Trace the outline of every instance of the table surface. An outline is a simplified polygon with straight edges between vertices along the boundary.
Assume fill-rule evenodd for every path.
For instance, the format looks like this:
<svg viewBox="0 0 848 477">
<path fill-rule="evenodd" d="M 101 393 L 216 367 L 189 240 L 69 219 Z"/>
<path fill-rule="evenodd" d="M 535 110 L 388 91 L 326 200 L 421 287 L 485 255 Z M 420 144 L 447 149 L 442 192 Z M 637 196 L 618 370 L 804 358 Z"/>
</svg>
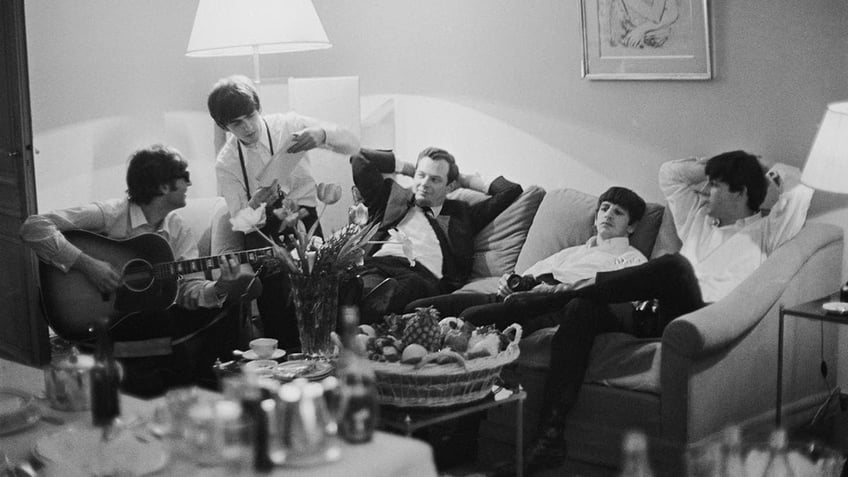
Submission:
<svg viewBox="0 0 848 477">
<path fill-rule="evenodd" d="M 341 442 L 341 459 L 335 462 L 307 468 L 280 467 L 271 474 L 264 475 L 313 476 L 323 475 L 416 476 L 429 477 L 437 475 L 431 447 L 426 442 L 376 431 L 372 441 L 366 444 L 352 445 Z M 43 419 L 31 427 L 16 433 L 0 436 L 0 448 L 14 462 L 28 459 L 36 442 L 42 437 L 58 431 L 69 425 L 90 426 L 91 416 L 90 411 L 76 412 L 65 412 L 54 410 L 43 404 L 42 411 L 49 419 Z M 0 381 L 3 387 L 14 388 L 37 395 L 44 392 L 43 370 L 0 359 Z M 167 466 L 155 475 L 228 475 L 227 468 L 201 467 L 191 462 L 172 456 Z M 135 417 L 148 418 L 162 399 L 145 400 L 122 394 L 121 401 L 122 414 L 127 420 Z"/>
<path fill-rule="evenodd" d="M 822 307 L 826 302 L 839 302 L 839 293 L 835 293 L 828 296 L 790 307 L 785 307 L 783 310 L 784 315 L 801 317 L 821 320 L 826 322 L 843 323 L 848 323 L 848 315 L 827 312 Z"/>
</svg>

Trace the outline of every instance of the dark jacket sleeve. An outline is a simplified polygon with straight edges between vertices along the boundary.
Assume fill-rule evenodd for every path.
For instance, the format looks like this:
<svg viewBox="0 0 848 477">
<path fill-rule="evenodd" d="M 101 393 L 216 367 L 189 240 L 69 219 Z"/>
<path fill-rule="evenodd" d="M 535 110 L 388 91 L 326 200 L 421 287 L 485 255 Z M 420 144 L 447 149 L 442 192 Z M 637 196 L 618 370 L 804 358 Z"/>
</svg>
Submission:
<svg viewBox="0 0 848 477">
<path fill-rule="evenodd" d="M 498 176 L 491 184 L 488 192 L 491 197 L 470 207 L 470 215 L 473 232 L 475 235 L 493 220 L 510 205 L 522 194 L 523 190 L 521 186 L 506 179 L 502 176 Z"/>
<path fill-rule="evenodd" d="M 392 151 L 361 149 L 358 154 L 351 156 L 351 164 L 354 183 L 361 195 L 366 206 L 372 211 L 382 210 L 386 204 L 391 187 L 391 180 L 384 178 L 382 174 L 395 172 L 395 157 Z"/>
</svg>

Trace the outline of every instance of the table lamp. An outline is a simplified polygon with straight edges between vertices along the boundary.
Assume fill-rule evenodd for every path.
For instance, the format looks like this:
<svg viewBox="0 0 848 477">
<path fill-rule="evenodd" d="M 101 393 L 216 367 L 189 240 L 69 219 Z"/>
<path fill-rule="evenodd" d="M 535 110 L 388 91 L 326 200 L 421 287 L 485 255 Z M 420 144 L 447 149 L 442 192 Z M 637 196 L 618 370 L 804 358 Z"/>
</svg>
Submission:
<svg viewBox="0 0 848 477">
<path fill-rule="evenodd" d="M 254 82 L 258 84 L 260 80 L 259 55 L 269 53 L 281 53 L 331 48 L 331 44 L 311 0 L 200 0 L 197 9 L 186 53 L 188 57 L 253 56 Z"/>
<path fill-rule="evenodd" d="M 837 193 L 848 194 L 848 102 L 829 103 L 801 175 L 801 182 L 815 189 Z M 840 301 L 848 303 L 848 283 L 841 287 Z"/>
</svg>

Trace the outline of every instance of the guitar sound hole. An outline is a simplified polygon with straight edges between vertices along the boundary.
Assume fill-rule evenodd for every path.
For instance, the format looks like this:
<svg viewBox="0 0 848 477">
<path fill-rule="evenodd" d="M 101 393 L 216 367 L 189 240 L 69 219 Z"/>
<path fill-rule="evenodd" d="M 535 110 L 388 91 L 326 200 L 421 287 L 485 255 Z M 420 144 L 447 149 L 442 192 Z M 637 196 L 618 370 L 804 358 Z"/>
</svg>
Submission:
<svg viewBox="0 0 848 477">
<path fill-rule="evenodd" d="M 123 277 L 124 285 L 130 290 L 136 292 L 141 292 L 147 290 L 152 285 L 154 280 L 153 267 L 149 262 L 141 259 L 132 259 L 125 264 L 123 271 Z"/>
</svg>

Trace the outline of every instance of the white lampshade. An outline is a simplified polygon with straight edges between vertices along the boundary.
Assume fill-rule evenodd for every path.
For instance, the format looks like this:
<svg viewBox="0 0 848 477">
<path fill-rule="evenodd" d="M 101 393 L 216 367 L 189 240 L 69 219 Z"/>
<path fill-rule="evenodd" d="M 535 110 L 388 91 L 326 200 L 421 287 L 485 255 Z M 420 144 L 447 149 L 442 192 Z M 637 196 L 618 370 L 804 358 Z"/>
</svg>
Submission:
<svg viewBox="0 0 848 477">
<path fill-rule="evenodd" d="M 848 102 L 829 104 L 806 162 L 801 178 L 803 183 L 815 189 L 838 193 L 848 193 Z"/>
<path fill-rule="evenodd" d="M 192 57 L 234 56 L 303 51 L 330 48 L 331 44 L 311 0 L 200 0 L 197 9 L 186 55 Z"/>
</svg>

